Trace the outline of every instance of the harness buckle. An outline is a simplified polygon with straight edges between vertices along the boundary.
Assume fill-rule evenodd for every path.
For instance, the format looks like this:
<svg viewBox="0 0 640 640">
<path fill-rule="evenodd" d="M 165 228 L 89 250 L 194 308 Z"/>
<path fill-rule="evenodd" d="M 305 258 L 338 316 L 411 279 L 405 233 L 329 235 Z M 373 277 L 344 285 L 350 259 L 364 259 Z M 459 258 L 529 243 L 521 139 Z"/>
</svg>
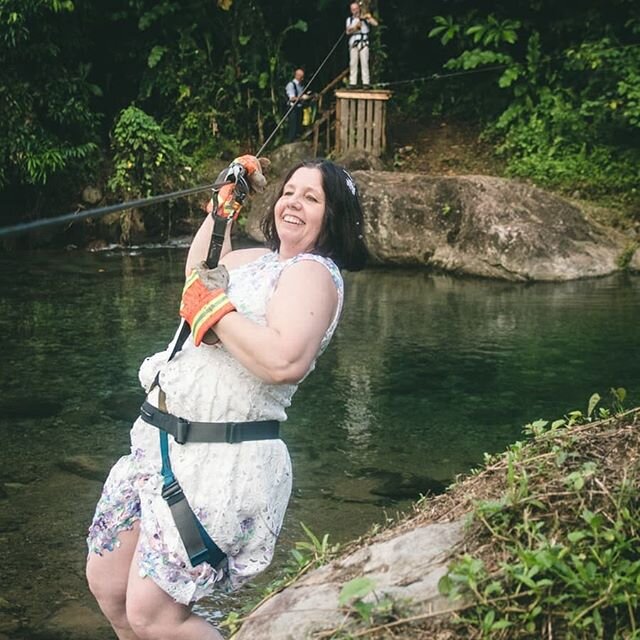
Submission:
<svg viewBox="0 0 640 640">
<path fill-rule="evenodd" d="M 230 422 L 226 424 L 226 431 L 225 438 L 227 443 L 232 444 L 238 443 L 242 441 L 240 434 L 239 424 L 235 422 Z"/>
<path fill-rule="evenodd" d="M 175 442 L 182 445 L 187 442 L 190 425 L 190 422 L 187 420 L 182 418 L 178 418 L 176 433 L 174 437 Z"/>
<path fill-rule="evenodd" d="M 181 487 L 176 479 L 168 484 L 163 485 L 161 493 L 162 496 L 169 505 L 170 506 L 183 499 L 184 499 L 184 495 L 183 491 Z"/>
</svg>

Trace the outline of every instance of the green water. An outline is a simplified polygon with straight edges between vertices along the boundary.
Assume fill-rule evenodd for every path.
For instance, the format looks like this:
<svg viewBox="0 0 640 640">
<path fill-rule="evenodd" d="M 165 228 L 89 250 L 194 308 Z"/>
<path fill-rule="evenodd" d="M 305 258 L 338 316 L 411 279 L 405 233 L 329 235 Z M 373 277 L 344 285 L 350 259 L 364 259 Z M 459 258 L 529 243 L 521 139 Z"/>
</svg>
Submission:
<svg viewBox="0 0 640 640">
<path fill-rule="evenodd" d="M 628 388 L 628 407 L 640 403 L 640 278 L 626 276 L 559 284 L 512 284 L 436 276 L 421 271 L 370 270 L 346 276 L 346 310 L 334 341 L 298 393 L 283 431 L 294 463 L 294 491 L 273 567 L 265 579 L 274 576 L 294 541 L 303 538 L 299 521 L 339 542 L 352 538 L 408 507 L 421 493 L 439 491 L 455 476 L 479 464 L 485 451 L 496 452 L 519 437 L 522 424 L 539 417 L 554 418 L 573 408 L 585 409 L 588 397 L 596 391 L 605 396 L 612 385 Z M 161 250 L 134 252 L 40 254 L 0 259 L 0 332 L 2 343 L 0 414 L 1 457 L 0 478 L 0 595 L 6 601 L 0 608 L 0 627 L 24 639 L 71 622 L 56 610 L 80 616 L 95 609 L 84 585 L 84 537 L 103 479 L 115 458 L 127 452 L 128 430 L 143 397 L 136 377 L 140 361 L 164 346 L 175 332 L 185 250 Z M 221 599 L 207 605 L 213 610 L 235 607 L 250 590 L 232 601 Z M 80 637 L 67 630 L 58 637 Z"/>
</svg>

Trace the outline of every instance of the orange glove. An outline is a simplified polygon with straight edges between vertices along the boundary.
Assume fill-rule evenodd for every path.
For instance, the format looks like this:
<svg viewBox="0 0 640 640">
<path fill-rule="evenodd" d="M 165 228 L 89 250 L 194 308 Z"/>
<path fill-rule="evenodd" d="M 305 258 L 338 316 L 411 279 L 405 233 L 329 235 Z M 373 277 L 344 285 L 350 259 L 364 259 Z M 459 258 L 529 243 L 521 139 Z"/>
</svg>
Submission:
<svg viewBox="0 0 640 640">
<path fill-rule="evenodd" d="M 218 176 L 216 182 L 231 181 L 219 189 L 216 196 L 215 209 L 216 215 L 228 219 L 237 219 L 245 199 L 250 192 L 262 192 L 266 185 L 266 180 L 263 174 L 263 170 L 270 165 L 270 161 L 265 158 L 258 159 L 251 155 L 244 155 L 237 158 L 224 170 Z M 213 210 L 213 201 L 207 210 Z"/>
<path fill-rule="evenodd" d="M 266 180 L 263 174 L 263 165 L 269 161 L 265 159 L 258 160 L 255 156 L 249 155 L 244 155 L 235 159 L 231 165 L 240 164 L 244 169 L 249 179 L 249 183 L 252 190 L 259 192 L 263 191 L 266 185 Z"/>
<path fill-rule="evenodd" d="M 237 310 L 225 293 L 229 278 L 227 270 L 222 264 L 214 269 L 208 269 L 206 263 L 202 262 L 194 268 L 185 283 L 180 306 L 180 316 L 186 320 L 189 324 L 195 345 L 199 346 L 208 330 L 212 327 L 226 314 Z"/>
<path fill-rule="evenodd" d="M 236 220 L 239 215 L 243 205 L 243 201 L 239 200 L 236 196 L 236 184 L 232 183 L 229 183 L 220 188 L 215 196 L 217 201 L 216 206 L 216 215 L 223 218 Z"/>
</svg>

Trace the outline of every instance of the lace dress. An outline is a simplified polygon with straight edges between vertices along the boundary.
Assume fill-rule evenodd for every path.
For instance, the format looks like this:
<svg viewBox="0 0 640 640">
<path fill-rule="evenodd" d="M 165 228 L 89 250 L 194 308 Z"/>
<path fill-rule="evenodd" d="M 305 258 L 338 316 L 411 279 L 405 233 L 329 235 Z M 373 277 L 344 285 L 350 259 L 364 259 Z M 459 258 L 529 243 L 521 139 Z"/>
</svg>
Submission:
<svg viewBox="0 0 640 640">
<path fill-rule="evenodd" d="M 291 465 L 287 447 L 282 440 L 248 441 L 236 444 L 216 443 L 177 444 L 169 437 L 172 468 L 193 510 L 215 542 L 228 556 L 227 567 L 218 571 L 205 562 L 192 568 L 180 539 L 167 504 L 161 496 L 162 482 L 158 430 L 138 418 L 131 429 L 131 453 L 121 458 L 113 467 L 105 483 L 88 536 L 89 551 L 101 554 L 118 546 L 118 534 L 140 521 L 140 575 L 149 576 L 179 603 L 188 604 L 210 594 L 215 587 L 231 592 L 269 566 L 291 492 Z M 220 345 L 195 347 L 190 337 L 171 362 L 167 362 L 172 346 L 146 359 L 141 366 L 138 377 L 147 392 L 158 371 L 168 412 L 192 421 L 219 422 L 225 421 L 286 420 L 286 410 L 298 386 L 293 384 L 272 385 L 260 380 L 240 364 Z M 336 327 L 343 301 L 343 283 L 339 270 L 331 260 L 311 254 L 302 254 L 286 261 L 279 261 L 277 253 L 272 252 L 231 271 L 228 296 L 240 312 L 258 324 L 265 325 L 267 305 L 283 270 L 301 260 L 317 260 L 329 270 L 338 292 L 338 310 L 321 343 L 320 354 L 326 348 Z M 157 387 L 147 397 L 157 407 Z"/>
</svg>

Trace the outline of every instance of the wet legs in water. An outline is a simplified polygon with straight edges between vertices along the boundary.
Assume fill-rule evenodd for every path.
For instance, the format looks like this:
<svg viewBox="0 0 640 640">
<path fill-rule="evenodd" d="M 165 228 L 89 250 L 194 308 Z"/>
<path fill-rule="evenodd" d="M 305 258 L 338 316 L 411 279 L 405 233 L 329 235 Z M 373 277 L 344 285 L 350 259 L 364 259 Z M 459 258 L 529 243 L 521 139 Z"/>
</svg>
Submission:
<svg viewBox="0 0 640 640">
<path fill-rule="evenodd" d="M 87 563 L 87 578 L 92 592 L 120 640 L 222 640 L 222 636 L 204 619 L 192 613 L 189 608 L 176 602 L 150 579 L 139 577 L 137 562 L 138 524 L 133 529 L 119 534 L 120 546 L 102 555 L 90 554 Z"/>
</svg>

